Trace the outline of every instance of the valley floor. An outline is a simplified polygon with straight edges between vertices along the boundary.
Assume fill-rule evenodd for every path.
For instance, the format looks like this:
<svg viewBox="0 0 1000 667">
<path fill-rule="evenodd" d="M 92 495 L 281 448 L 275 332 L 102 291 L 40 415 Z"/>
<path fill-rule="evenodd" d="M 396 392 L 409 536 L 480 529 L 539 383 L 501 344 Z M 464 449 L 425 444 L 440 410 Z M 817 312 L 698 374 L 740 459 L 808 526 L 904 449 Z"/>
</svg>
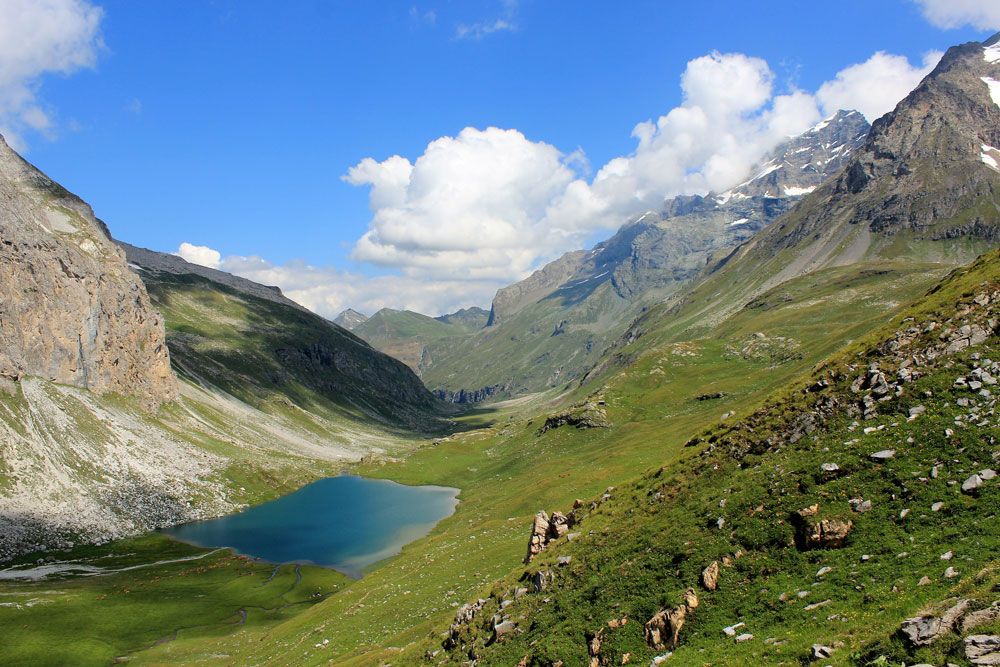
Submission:
<svg viewBox="0 0 1000 667">
<path fill-rule="evenodd" d="M 645 333 L 645 352 L 626 367 L 607 370 L 602 386 L 582 388 L 568 398 L 544 397 L 481 409 L 463 417 L 455 435 L 426 441 L 399 463 L 356 465 L 354 472 L 408 483 L 460 487 L 459 510 L 427 536 L 357 582 L 305 568 L 315 580 L 314 590 L 266 582 L 274 568 L 219 552 L 196 560 L 109 575 L 25 584 L 0 583 L 3 602 L 37 598 L 45 602 L 0 607 L 0 625 L 19 628 L 19 642 L 0 646 L 0 662 L 45 664 L 58 627 L 62 651 L 105 665 L 109 656 L 128 655 L 130 664 L 415 664 L 441 648 L 442 635 L 462 603 L 490 593 L 494 583 L 520 568 L 532 515 L 540 509 L 568 511 L 575 498 L 596 499 L 608 486 L 624 486 L 647 471 L 693 459 L 699 451 L 684 444 L 727 414 L 746 415 L 821 360 L 887 321 L 904 303 L 921 295 L 944 274 L 939 266 L 871 271 L 863 266 L 832 269 L 785 284 L 711 330 L 665 326 Z M 540 433 L 546 416 L 568 401 L 603 400 L 610 428 L 578 429 L 563 427 Z M 121 542 L 92 552 L 91 557 L 134 551 L 136 561 L 163 561 L 171 554 L 192 553 L 191 548 L 151 538 L 140 548 Z M 152 601 L 177 586 L 188 587 L 171 605 L 155 605 Z M 284 566 L 277 571 L 294 582 L 294 567 Z M 129 595 L 143 590 L 150 599 Z M 88 626 L 91 617 L 107 621 Z M 568 612 L 567 625 L 579 622 Z M 51 622 L 58 613 L 66 622 Z"/>
</svg>

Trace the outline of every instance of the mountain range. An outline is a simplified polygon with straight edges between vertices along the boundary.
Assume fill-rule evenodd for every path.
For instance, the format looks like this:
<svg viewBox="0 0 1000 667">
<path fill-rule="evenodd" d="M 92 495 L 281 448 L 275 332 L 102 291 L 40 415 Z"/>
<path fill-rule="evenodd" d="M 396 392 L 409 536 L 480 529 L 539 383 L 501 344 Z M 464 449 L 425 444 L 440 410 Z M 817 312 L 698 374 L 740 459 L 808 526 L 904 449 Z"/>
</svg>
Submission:
<svg viewBox="0 0 1000 667">
<path fill-rule="evenodd" d="M 115 243 L 88 205 L 36 170 L 0 141 L 2 315 L 0 321 L 0 557 L 80 542 L 104 541 L 184 521 L 229 512 L 330 472 L 341 462 L 398 448 L 399 433 L 438 429 L 443 410 L 409 368 L 281 295 L 279 290 L 196 265 L 176 257 Z"/>
<path fill-rule="evenodd" d="M 869 125 L 858 112 L 841 111 L 779 146 L 738 185 L 722 193 L 666 198 L 661 209 L 636 216 L 594 249 L 570 252 L 498 293 L 489 310 L 473 308 L 438 317 L 385 308 L 370 317 L 348 310 L 329 323 L 268 286 L 115 241 L 87 206 L 0 144 L 0 528 L 0 620 L 7 633 L 0 659 L 10 664 L 519 665 L 523 667 L 701 664 L 1000 664 L 1000 484 L 996 395 L 1000 360 L 1000 35 L 955 47 L 893 111 Z M 454 514 L 355 581 L 307 563 L 279 564 L 173 542 L 150 529 L 236 511 L 346 469 L 369 477 L 462 489 Z M 100 575 L 8 582 L 15 574 L 69 564 Z"/>
<path fill-rule="evenodd" d="M 712 257 L 745 242 L 834 174 L 842 170 L 852 152 L 862 144 L 870 126 L 858 112 L 840 111 L 804 133 L 779 145 L 753 172 L 748 180 L 723 193 L 676 197 L 665 201 L 661 211 L 644 213 L 624 225 L 614 236 L 590 250 L 567 253 L 520 282 L 497 291 L 486 324 L 471 332 L 450 332 L 441 327 L 416 328 L 399 321 L 414 316 L 384 309 L 372 317 L 381 322 L 354 327 L 355 332 L 375 347 L 408 363 L 441 398 L 462 404 L 507 397 L 567 385 L 596 363 L 606 348 L 643 309 L 669 296 L 700 274 Z"/>
</svg>

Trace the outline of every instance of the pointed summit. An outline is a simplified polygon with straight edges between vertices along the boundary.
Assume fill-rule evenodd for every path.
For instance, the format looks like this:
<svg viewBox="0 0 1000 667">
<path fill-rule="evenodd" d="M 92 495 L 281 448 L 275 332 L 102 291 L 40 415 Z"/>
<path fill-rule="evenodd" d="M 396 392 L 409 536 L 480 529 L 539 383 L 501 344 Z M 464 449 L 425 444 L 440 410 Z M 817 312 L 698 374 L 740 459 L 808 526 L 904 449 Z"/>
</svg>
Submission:
<svg viewBox="0 0 1000 667">
<path fill-rule="evenodd" d="M 368 321 L 368 317 L 354 309 L 348 308 L 340 313 L 334 318 L 333 322 L 347 330 L 352 331 L 361 325 Z"/>
<path fill-rule="evenodd" d="M 783 197 L 797 197 L 810 193 L 825 180 L 837 172 L 846 164 L 848 156 L 863 144 L 870 127 L 863 115 L 859 112 L 851 110 L 840 110 L 817 124 L 801 135 L 792 138 L 776 147 L 753 171 L 751 178 L 715 198 L 721 204 L 733 199 L 749 198 L 755 196 L 776 198 Z"/>
<path fill-rule="evenodd" d="M 797 206 L 726 258 L 712 282 L 712 290 L 738 289 L 748 298 L 794 277 L 826 267 L 869 261 L 909 261 L 963 264 L 1000 242 L 1000 111 L 1000 39 L 995 37 L 985 43 L 973 42 L 949 48 L 935 69 L 891 112 L 876 120 L 862 145 L 845 161 L 842 171 L 799 202 Z"/>
</svg>

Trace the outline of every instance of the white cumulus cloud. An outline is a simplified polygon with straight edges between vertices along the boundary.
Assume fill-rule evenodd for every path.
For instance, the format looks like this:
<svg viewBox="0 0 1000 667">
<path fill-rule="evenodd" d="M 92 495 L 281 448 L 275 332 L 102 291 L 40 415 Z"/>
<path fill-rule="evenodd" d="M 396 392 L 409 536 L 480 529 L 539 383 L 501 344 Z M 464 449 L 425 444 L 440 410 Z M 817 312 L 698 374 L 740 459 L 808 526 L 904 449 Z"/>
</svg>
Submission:
<svg viewBox="0 0 1000 667">
<path fill-rule="evenodd" d="M 0 130 L 16 148 L 24 150 L 23 131 L 51 133 L 54 123 L 51 112 L 39 98 L 40 78 L 47 73 L 69 74 L 95 65 L 102 46 L 99 31 L 103 11 L 86 0 L 1 0 L 0 5 Z"/>
<path fill-rule="evenodd" d="M 841 70 L 834 79 L 823 84 L 815 95 L 825 111 L 831 113 L 839 109 L 854 109 L 863 113 L 870 122 L 892 110 L 936 65 L 943 54 L 937 50 L 925 54 L 922 64 L 914 67 L 904 56 L 878 52 L 866 61 Z"/>
<path fill-rule="evenodd" d="M 278 285 L 293 299 L 329 318 L 349 306 L 370 313 L 381 307 L 406 308 L 435 315 L 471 305 L 488 305 L 496 289 L 519 279 L 564 252 L 581 247 L 597 234 L 608 234 L 632 216 L 660 206 L 665 198 L 680 194 L 720 192 L 745 179 L 755 164 L 779 142 L 805 131 L 824 115 L 840 108 L 856 108 L 872 119 L 891 109 L 941 57 L 930 53 L 921 65 L 912 65 L 903 57 L 879 52 L 863 63 L 845 68 L 815 93 L 797 90 L 776 93 L 774 73 L 764 60 L 737 53 L 713 53 L 690 61 L 681 77 L 682 103 L 658 117 L 638 123 L 632 130 L 633 150 L 606 163 L 591 177 L 587 159 L 579 149 L 568 154 L 513 129 L 465 128 L 456 135 L 433 140 L 415 159 L 394 155 L 385 159 L 365 158 L 348 170 L 342 180 L 369 189 L 371 216 L 368 229 L 353 247 L 353 260 L 389 269 L 392 273 L 375 277 L 297 262 L 276 265 L 259 257 L 207 257 L 224 269 L 263 283 Z"/>
<path fill-rule="evenodd" d="M 980 30 L 1000 30 L 1000 3 L 996 0 L 915 0 L 930 23 L 940 28 L 951 29 L 969 25 Z"/>
<path fill-rule="evenodd" d="M 544 261 L 583 244 L 595 231 L 615 229 L 630 215 L 659 206 L 665 197 L 682 193 L 721 190 L 742 179 L 755 162 L 779 141 L 801 132 L 819 119 L 820 113 L 812 96 L 798 92 L 774 96 L 773 74 L 765 61 L 740 54 L 712 54 L 690 61 L 682 77 L 683 104 L 657 119 L 638 124 L 632 133 L 637 145 L 633 153 L 610 161 L 590 181 L 579 174 L 576 166 L 586 162 L 578 151 L 568 156 L 547 143 L 531 140 L 516 130 L 464 128 L 457 136 L 433 140 L 414 162 L 396 155 L 380 162 L 368 157 L 350 169 L 343 179 L 353 185 L 369 186 L 372 215 L 369 229 L 355 245 L 353 259 L 398 269 L 406 276 L 492 280 L 498 285 L 519 279 Z"/>
<path fill-rule="evenodd" d="M 455 137 L 443 137 L 432 142 L 413 164 L 397 155 L 379 163 L 368 158 L 349 170 L 344 180 L 355 185 L 371 185 L 370 199 L 373 215 L 369 229 L 357 243 L 353 253 L 354 259 L 400 269 L 409 274 L 503 280 L 520 274 L 532 267 L 539 253 L 550 252 L 563 245 L 540 223 L 547 206 L 576 176 L 561 154 L 553 145 L 531 141 L 518 131 L 492 128 L 481 130 L 466 128 Z"/>
<path fill-rule="evenodd" d="M 182 242 L 174 254 L 191 263 L 215 269 L 221 268 L 222 257 L 220 252 L 209 247 L 196 245 L 186 242 Z"/>
</svg>

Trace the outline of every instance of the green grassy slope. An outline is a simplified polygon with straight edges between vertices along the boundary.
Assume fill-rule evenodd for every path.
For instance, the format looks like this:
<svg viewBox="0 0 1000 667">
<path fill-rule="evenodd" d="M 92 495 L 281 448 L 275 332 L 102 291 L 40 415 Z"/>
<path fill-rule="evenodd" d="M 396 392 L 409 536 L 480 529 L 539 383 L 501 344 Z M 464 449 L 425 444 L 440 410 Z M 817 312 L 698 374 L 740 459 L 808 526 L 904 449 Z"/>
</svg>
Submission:
<svg viewBox="0 0 1000 667">
<path fill-rule="evenodd" d="M 355 336 L 313 314 L 256 297 L 192 274 L 177 274 L 144 270 L 141 274 L 155 306 L 165 315 L 173 366 L 184 377 L 211 384 L 257 407 L 277 403 L 288 403 L 315 415 L 332 415 L 362 421 L 374 418 L 386 424 L 410 427 L 431 424 L 437 404 L 415 376 L 400 363 L 373 350 Z"/>
<path fill-rule="evenodd" d="M 365 322 L 354 329 L 354 333 L 379 350 L 403 362 L 419 374 L 423 374 L 431 362 L 427 352 L 429 346 L 439 341 L 467 337 L 473 332 L 467 321 L 459 318 L 452 322 L 405 310 L 381 309 Z"/>
<path fill-rule="evenodd" d="M 80 548 L 66 555 L 66 559 L 112 572 L 103 576 L 57 578 L 36 582 L 4 583 L 0 588 L 0 626 L 5 628 L 0 658 L 4 665 L 107 665 L 138 647 L 151 646 L 183 638 L 225 635 L 236 628 L 272 624 L 295 615 L 345 586 L 350 580 L 332 570 L 310 566 L 284 565 L 279 567 L 242 558 L 225 551 L 205 551 L 155 535 L 120 542 L 109 548 Z"/>
<path fill-rule="evenodd" d="M 688 458 L 694 451 L 683 444 L 731 409 L 743 415 L 832 352 L 883 323 L 901 302 L 917 297 L 942 275 L 941 267 L 873 273 L 861 268 L 843 267 L 792 282 L 770 308 L 746 308 L 728 322 L 724 331 L 664 334 L 663 339 L 646 338 L 646 353 L 627 371 L 613 374 L 601 390 L 613 427 L 583 431 L 565 427 L 538 434 L 545 414 L 557 408 L 532 402 L 485 410 L 465 417 L 468 427 L 484 421 L 486 427 L 430 443 L 399 464 L 360 468 L 361 472 L 405 482 L 455 485 L 462 489 L 458 511 L 426 538 L 408 546 L 401 555 L 323 603 L 274 628 L 242 629 L 224 638 L 178 640 L 134 655 L 136 663 L 191 662 L 224 663 L 211 657 L 222 652 L 241 660 L 290 664 L 316 664 L 334 658 L 346 664 L 408 664 L 421 660 L 424 651 L 440 648 L 439 632 L 449 624 L 456 605 L 490 590 L 492 582 L 514 569 L 523 556 L 530 516 L 539 509 L 567 509 L 575 497 L 591 498 L 608 486 L 623 484 L 644 470 Z M 723 391 L 721 399 L 697 401 L 698 394 Z M 318 638 L 331 640 L 320 649 L 314 648 Z M 764 333 L 768 342 L 759 345 L 757 333 Z"/>
<path fill-rule="evenodd" d="M 537 302 L 523 307 L 504 321 L 500 326 L 483 329 L 473 336 L 439 341 L 427 346 L 427 356 L 432 361 L 423 372 L 422 379 L 432 389 L 455 393 L 462 389 L 492 388 L 491 400 L 546 390 L 562 391 L 578 380 L 600 359 L 607 348 L 638 314 L 683 287 L 681 282 L 650 288 L 628 300 L 618 295 L 609 281 L 597 285 L 573 286 L 559 289 Z"/>
<path fill-rule="evenodd" d="M 387 309 L 383 309 L 378 311 L 363 324 L 355 328 L 355 333 L 366 340 L 384 343 L 400 338 L 419 337 L 427 340 L 431 340 L 464 331 L 464 327 L 453 325 L 432 317 L 411 311 Z"/>
<path fill-rule="evenodd" d="M 780 392 L 746 419 L 708 428 L 684 465 L 667 464 L 612 492 L 610 499 L 584 515 L 576 542 L 561 541 L 531 564 L 492 586 L 486 607 L 464 631 L 450 659 L 459 662 L 475 654 L 481 664 L 554 664 L 588 664 L 588 639 L 602 630 L 600 664 L 620 664 L 624 654 L 643 664 L 664 651 L 650 648 L 643 637 L 643 623 L 661 609 L 678 606 L 687 587 L 696 588 L 701 603 L 688 618 L 669 664 L 809 664 L 814 643 L 835 648 L 822 664 L 964 663 L 960 634 L 951 633 L 930 647 L 913 649 L 896 634 L 904 618 L 947 608 L 956 596 L 970 600 L 971 610 L 993 604 L 1000 577 L 1000 534 L 993 530 L 1000 507 L 1000 483 L 988 482 L 978 494 L 962 493 L 960 484 L 979 470 L 998 466 L 996 400 L 955 383 L 1000 354 L 995 334 L 977 347 L 950 354 L 943 352 L 966 324 L 994 326 L 1000 290 L 1000 253 L 994 252 L 951 277 L 919 303 L 896 316 L 890 326 L 868 335 Z M 877 414 L 865 420 L 856 408 L 861 395 L 850 386 L 874 362 L 892 378 L 903 361 L 916 358 L 919 377 L 878 405 Z M 796 545 L 795 512 L 818 504 L 819 517 L 853 521 L 845 548 L 805 548 Z M 542 594 L 529 594 L 504 610 L 519 626 L 510 638 L 488 646 L 492 635 L 489 619 L 502 599 L 511 599 L 524 571 L 555 571 L 556 583 Z M 718 591 L 707 592 L 699 584 L 699 573 L 713 561 L 724 562 Z M 753 638 L 737 643 L 722 628 L 741 622 Z M 870 511 L 855 512 L 848 501 L 855 498 L 872 502 Z M 893 457 L 877 462 L 871 454 L 893 449 Z M 625 626 L 611 629 L 606 621 L 629 617 Z M 926 411 L 910 421 L 909 409 L 920 405 Z M 840 470 L 824 473 L 822 463 L 837 463 Z M 573 558 L 567 567 L 555 563 L 560 555 Z M 975 632 L 997 631 L 995 620 Z M 983 306 L 983 295 L 992 297 L 992 307 Z M 818 379 L 830 383 L 824 388 L 812 387 Z M 945 576 L 949 566 L 959 574 Z"/>
</svg>

